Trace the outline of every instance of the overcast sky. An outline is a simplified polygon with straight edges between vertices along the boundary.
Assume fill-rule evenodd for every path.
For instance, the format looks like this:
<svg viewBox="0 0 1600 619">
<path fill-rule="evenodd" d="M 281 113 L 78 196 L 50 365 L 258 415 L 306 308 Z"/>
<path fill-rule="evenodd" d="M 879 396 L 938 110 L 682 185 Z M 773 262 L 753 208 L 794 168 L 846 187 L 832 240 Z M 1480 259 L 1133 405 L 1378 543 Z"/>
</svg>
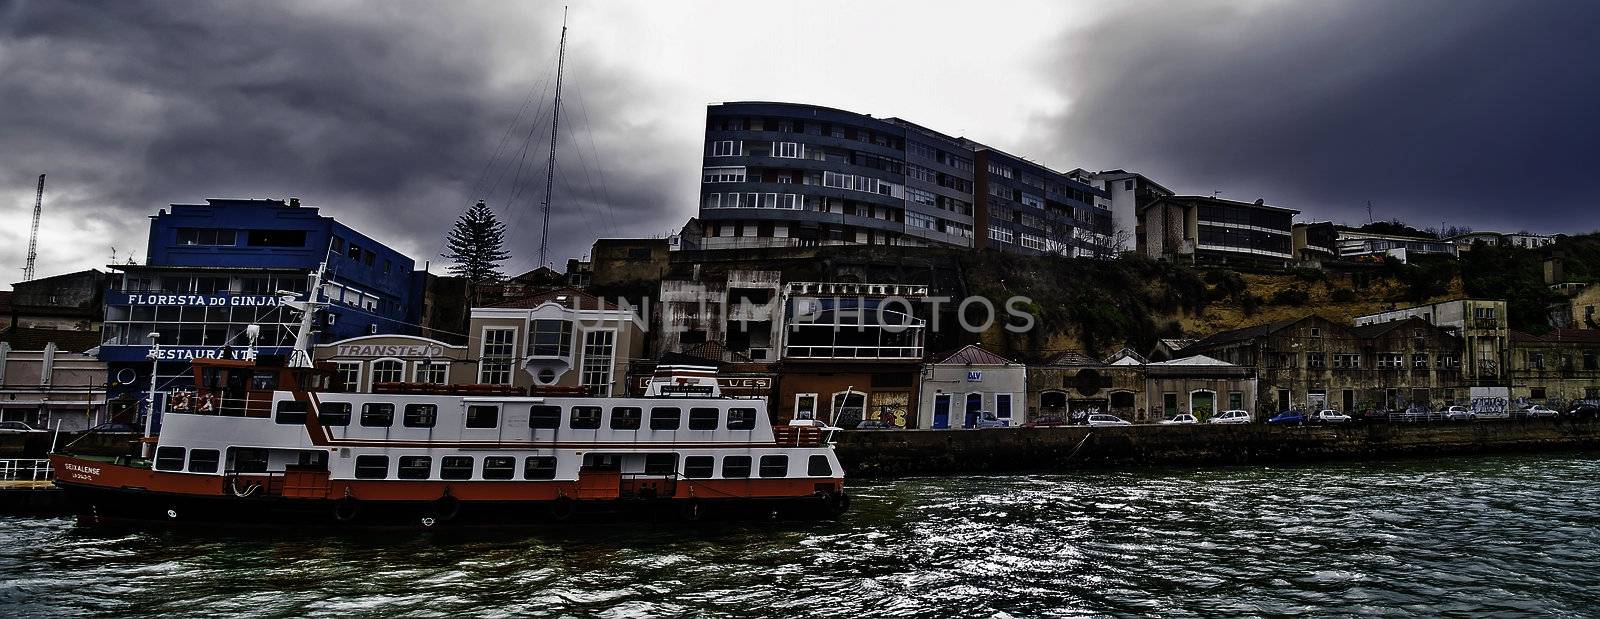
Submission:
<svg viewBox="0 0 1600 619">
<path fill-rule="evenodd" d="M 1137 169 L 1179 193 L 1210 194 L 1301 209 L 1305 219 L 1363 223 L 1369 200 L 1378 219 L 1542 232 L 1587 232 L 1600 227 L 1595 149 L 1600 126 L 1600 2 L 1401 2 L 1098 3 L 1030 2 L 572 2 L 551 261 L 584 255 L 595 236 L 666 235 L 695 212 L 705 104 L 722 101 L 783 99 L 906 119 L 1000 147 L 1057 168 Z M 483 197 L 513 225 L 511 273 L 536 263 L 551 88 L 562 7 L 555 3 L 273 2 L 64 3 L 0 0 L 0 253 L 1 283 L 21 279 L 36 176 L 49 173 L 39 252 L 39 276 L 63 273 L 145 254 L 148 215 L 170 203 L 217 197 L 297 197 L 440 271 L 443 229 L 472 201 Z"/>
</svg>

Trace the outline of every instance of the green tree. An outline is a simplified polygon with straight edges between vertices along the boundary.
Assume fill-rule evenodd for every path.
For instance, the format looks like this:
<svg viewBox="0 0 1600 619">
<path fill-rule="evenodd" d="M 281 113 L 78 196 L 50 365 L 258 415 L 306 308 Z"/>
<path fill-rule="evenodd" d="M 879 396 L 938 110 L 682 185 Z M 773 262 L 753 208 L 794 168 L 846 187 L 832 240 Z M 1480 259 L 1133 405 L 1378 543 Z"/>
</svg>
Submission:
<svg viewBox="0 0 1600 619">
<path fill-rule="evenodd" d="M 492 210 L 481 200 L 459 217 L 446 239 L 448 252 L 441 255 L 454 263 L 447 269 L 453 274 L 464 278 L 473 285 L 498 282 L 504 279 L 499 264 L 509 258 L 510 254 L 504 250 L 505 223 L 499 221 Z"/>
</svg>

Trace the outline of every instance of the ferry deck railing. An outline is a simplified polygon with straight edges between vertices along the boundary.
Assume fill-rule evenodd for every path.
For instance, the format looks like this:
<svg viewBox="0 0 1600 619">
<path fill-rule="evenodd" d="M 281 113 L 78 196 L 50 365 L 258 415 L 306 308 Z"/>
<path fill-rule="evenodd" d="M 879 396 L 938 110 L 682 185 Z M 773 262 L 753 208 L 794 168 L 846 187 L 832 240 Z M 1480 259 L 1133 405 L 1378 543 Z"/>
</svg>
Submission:
<svg viewBox="0 0 1600 619">
<path fill-rule="evenodd" d="M 47 481 L 54 478 L 54 472 L 48 459 L 0 459 L 0 481 Z"/>
</svg>

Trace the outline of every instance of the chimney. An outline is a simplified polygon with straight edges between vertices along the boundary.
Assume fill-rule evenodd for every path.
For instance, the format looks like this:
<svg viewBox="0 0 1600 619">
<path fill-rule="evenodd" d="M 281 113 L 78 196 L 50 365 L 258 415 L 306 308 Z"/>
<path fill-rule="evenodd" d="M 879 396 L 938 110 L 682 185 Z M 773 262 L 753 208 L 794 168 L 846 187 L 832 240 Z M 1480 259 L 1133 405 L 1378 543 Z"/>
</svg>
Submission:
<svg viewBox="0 0 1600 619">
<path fill-rule="evenodd" d="M 288 204 L 291 208 L 300 208 L 300 199 L 297 197 L 290 197 Z"/>
<path fill-rule="evenodd" d="M 1260 198 L 1257 198 L 1254 202 L 1255 205 L 1259 206 L 1263 206 L 1264 204 L 1264 199 Z"/>
</svg>

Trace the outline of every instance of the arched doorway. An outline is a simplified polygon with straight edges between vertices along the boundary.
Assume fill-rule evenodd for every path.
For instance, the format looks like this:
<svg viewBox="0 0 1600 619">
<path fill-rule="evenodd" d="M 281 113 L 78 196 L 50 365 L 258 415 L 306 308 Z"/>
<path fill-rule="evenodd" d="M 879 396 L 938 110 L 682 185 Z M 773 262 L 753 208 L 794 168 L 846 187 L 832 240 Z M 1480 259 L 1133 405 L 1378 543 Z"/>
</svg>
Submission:
<svg viewBox="0 0 1600 619">
<path fill-rule="evenodd" d="M 832 424 L 844 428 L 853 428 L 862 421 L 866 402 L 866 396 L 863 392 L 849 391 L 834 393 L 832 400 Z"/>
<path fill-rule="evenodd" d="M 1112 391 L 1109 396 L 1109 404 L 1111 413 L 1124 419 L 1133 420 L 1135 412 L 1136 400 L 1135 393 L 1131 391 Z"/>
<path fill-rule="evenodd" d="M 1051 415 L 1057 415 L 1064 414 L 1067 400 L 1067 396 L 1065 392 L 1061 391 L 1044 391 L 1040 397 L 1040 408 L 1042 414 Z"/>
<path fill-rule="evenodd" d="M 1189 407 L 1190 414 L 1192 414 L 1198 419 L 1202 421 L 1208 420 L 1215 410 L 1215 404 L 1216 392 L 1209 390 L 1196 390 L 1190 392 Z"/>
</svg>

